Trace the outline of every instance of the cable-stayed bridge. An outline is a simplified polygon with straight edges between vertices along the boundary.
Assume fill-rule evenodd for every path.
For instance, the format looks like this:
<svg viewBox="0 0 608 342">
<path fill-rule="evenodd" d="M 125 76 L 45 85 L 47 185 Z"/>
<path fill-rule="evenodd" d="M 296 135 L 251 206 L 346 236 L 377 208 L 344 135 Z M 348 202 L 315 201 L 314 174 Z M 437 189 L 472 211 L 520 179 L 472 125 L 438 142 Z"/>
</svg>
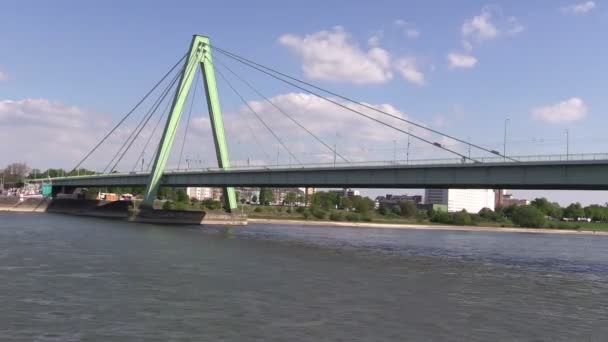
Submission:
<svg viewBox="0 0 608 342">
<path fill-rule="evenodd" d="M 194 35 L 189 49 L 152 88 L 75 166 L 74 170 L 79 169 L 101 149 L 115 141 L 113 137 L 123 130 L 128 133 L 105 167 L 94 175 L 57 178 L 51 180 L 55 192 L 82 187 L 129 186 L 146 186 L 143 205 L 152 206 L 160 186 L 219 186 L 224 188 L 225 208 L 236 209 L 234 186 L 413 188 L 500 188 L 523 189 L 578 189 L 593 190 L 608 189 L 608 156 L 603 154 L 515 157 L 487 148 L 408 119 L 385 108 L 374 106 L 317 86 L 212 44 L 206 36 Z M 301 118 L 291 112 L 275 99 L 266 96 L 252 83 L 229 66 L 229 61 L 247 68 L 269 79 L 284 84 L 342 112 L 361 119 L 361 125 L 371 125 L 408 139 L 408 153 L 406 159 L 394 157 L 390 162 L 366 162 L 341 152 Z M 275 140 L 277 148 L 277 164 L 232 167 L 220 104 L 216 74 L 227 89 L 231 91 L 251 115 L 251 121 Z M 205 94 L 217 167 L 197 170 L 180 168 L 190 127 L 195 98 L 198 93 Z M 290 146 L 290 138 L 276 131 L 277 119 L 270 119 L 260 111 L 260 104 L 264 104 L 305 134 L 334 161 L 321 163 L 307 161 Z M 454 159 L 410 160 L 409 153 L 410 139 L 445 154 L 453 155 Z M 249 145 L 273 160 L 248 120 L 243 120 L 253 139 Z M 149 106 L 133 129 L 124 130 L 126 121 L 145 105 Z M 182 115 L 188 113 L 180 146 L 174 146 Z M 177 171 L 167 169 L 169 157 L 172 151 L 179 154 Z M 243 86 L 255 95 L 259 101 L 255 103 L 246 100 L 236 84 Z M 280 165 L 278 155 L 280 151 L 289 157 L 289 165 Z M 327 112 L 323 125 L 332 125 L 332 112 Z M 131 172 L 118 171 L 125 162 L 132 164 Z M 145 164 L 145 155 L 152 155 Z M 142 152 L 135 151 L 138 146 Z"/>
</svg>

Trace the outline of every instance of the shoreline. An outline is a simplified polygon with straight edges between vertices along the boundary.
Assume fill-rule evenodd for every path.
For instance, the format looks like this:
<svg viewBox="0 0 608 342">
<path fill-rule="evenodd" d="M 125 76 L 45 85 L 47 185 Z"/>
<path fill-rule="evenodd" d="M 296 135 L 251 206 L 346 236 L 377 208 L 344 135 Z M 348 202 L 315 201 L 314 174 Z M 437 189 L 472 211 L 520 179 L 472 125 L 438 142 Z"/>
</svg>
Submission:
<svg viewBox="0 0 608 342">
<path fill-rule="evenodd" d="M 580 235 L 599 235 L 608 236 L 608 231 L 575 230 L 565 229 L 529 228 L 503 227 L 464 226 L 452 226 L 419 224 L 400 224 L 384 223 L 362 222 L 347 222 L 325 221 L 315 221 L 293 220 L 271 219 L 249 218 L 248 223 L 259 223 L 275 225 L 282 224 L 312 226 L 326 226 L 350 228 L 370 228 L 393 229 L 431 230 L 456 231 L 481 232 L 501 232 L 522 233 L 545 234 Z"/>
</svg>

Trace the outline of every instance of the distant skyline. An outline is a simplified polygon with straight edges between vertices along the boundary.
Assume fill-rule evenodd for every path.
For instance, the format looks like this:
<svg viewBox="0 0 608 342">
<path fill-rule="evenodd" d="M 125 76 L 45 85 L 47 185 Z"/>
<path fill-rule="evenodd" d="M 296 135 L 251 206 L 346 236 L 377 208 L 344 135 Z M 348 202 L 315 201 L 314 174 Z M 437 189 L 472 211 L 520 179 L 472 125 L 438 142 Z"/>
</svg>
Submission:
<svg viewBox="0 0 608 342">
<path fill-rule="evenodd" d="M 141 1 L 91 3 L 63 1 L 15 1 L 3 4 L 0 13 L 0 124 L 3 141 L 0 147 L 3 162 L 23 161 L 36 168 L 71 167 L 115 124 L 186 50 L 193 33 L 207 34 L 216 45 L 295 76 L 424 125 L 502 152 L 506 124 L 508 155 L 522 155 L 608 152 L 606 90 L 608 86 L 608 48 L 604 42 L 608 26 L 608 9 L 603 1 L 438 1 L 385 1 L 367 2 L 310 0 L 304 3 L 227 1 L 219 2 L 191 1 Z M 351 160 L 374 160 L 410 159 L 450 158 L 454 157 L 416 141 L 407 144 L 407 136 L 355 116 L 328 103 L 232 63 L 231 65 L 266 95 Z M 277 144 L 225 84 L 219 83 L 231 158 L 235 164 L 277 162 Z M 334 155 L 276 112 L 264 100 L 239 84 L 249 103 L 267 119 L 297 157 L 306 162 L 331 162 Z M 184 155 L 196 165 L 211 165 L 215 161 L 206 109 L 200 93 L 195 103 Z M 546 196 L 563 204 L 575 201 L 600 204 L 608 201 L 608 192 L 530 191 L 513 191 L 516 197 Z M 100 151 L 86 167 L 101 168 L 133 127 L 135 120 L 117 134 L 106 148 Z M 415 128 L 411 131 L 467 154 L 467 147 Z M 130 170 L 145 142 L 136 143 L 137 151 L 120 168 Z M 279 148 L 279 163 L 295 162 Z M 180 129 L 175 145 L 180 145 L 185 123 Z M 171 165 L 177 165 L 177 153 L 172 153 Z M 488 156 L 479 150 L 472 155 Z M 399 190 L 404 193 L 417 193 L 421 191 Z"/>
</svg>

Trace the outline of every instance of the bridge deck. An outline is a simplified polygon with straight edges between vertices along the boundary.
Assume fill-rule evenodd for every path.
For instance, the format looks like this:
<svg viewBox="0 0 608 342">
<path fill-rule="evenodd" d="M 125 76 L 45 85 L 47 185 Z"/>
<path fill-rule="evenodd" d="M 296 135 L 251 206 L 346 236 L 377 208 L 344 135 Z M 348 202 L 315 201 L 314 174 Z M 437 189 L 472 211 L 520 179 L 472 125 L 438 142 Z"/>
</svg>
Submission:
<svg viewBox="0 0 608 342">
<path fill-rule="evenodd" d="M 608 190 L 608 159 L 604 160 L 542 161 L 508 163 L 445 164 L 427 165 L 414 165 L 330 166 L 298 168 L 294 167 L 276 168 L 238 168 L 229 170 L 211 169 L 200 171 L 170 171 L 165 173 L 162 179 L 162 185 L 175 187 L 194 186 L 211 186 L 215 187 L 232 186 L 302 187 L 306 186 L 319 187 L 392 188 L 484 188 Z M 52 179 L 53 186 L 78 187 L 136 186 L 146 185 L 149 173 L 132 173 L 56 178 Z"/>
</svg>

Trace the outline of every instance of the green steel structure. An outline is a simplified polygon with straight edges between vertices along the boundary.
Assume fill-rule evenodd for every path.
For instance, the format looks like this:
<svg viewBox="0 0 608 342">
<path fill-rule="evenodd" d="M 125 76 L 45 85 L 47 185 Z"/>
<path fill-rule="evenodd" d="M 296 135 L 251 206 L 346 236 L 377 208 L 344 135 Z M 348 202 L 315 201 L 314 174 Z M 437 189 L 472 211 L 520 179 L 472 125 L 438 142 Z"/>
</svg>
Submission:
<svg viewBox="0 0 608 342">
<path fill-rule="evenodd" d="M 184 67 L 164 130 L 151 172 L 148 179 L 142 205 L 147 207 L 151 207 L 157 195 L 176 133 L 189 92 L 200 64 L 205 86 L 205 93 L 209 111 L 218 165 L 221 169 L 230 169 L 230 164 L 219 99 L 217 88 L 209 38 L 201 35 L 194 35 L 187 60 Z M 236 209 L 237 205 L 234 187 L 225 187 L 224 192 L 225 208 L 229 211 Z"/>
</svg>

